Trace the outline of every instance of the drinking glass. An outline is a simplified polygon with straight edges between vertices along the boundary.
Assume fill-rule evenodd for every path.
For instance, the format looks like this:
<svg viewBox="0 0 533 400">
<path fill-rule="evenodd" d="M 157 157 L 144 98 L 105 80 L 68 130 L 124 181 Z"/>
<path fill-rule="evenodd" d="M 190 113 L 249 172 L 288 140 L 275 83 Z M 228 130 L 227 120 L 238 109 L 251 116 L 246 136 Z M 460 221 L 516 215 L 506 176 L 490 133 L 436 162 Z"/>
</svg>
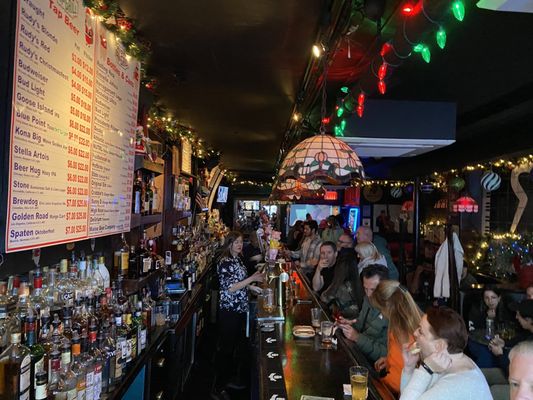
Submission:
<svg viewBox="0 0 533 400">
<path fill-rule="evenodd" d="M 333 327 L 333 323 L 329 321 L 322 321 L 320 327 L 321 325 L 321 329 L 322 343 L 326 344 L 330 344 L 332 341 Z"/>
<path fill-rule="evenodd" d="M 166 322 L 165 307 L 160 305 L 155 307 L 155 316 L 156 326 L 161 326 L 165 325 Z"/>
<path fill-rule="evenodd" d="M 368 395 L 368 369 L 364 367 L 360 366 L 353 366 L 349 368 L 352 396 L 352 400 L 366 400 Z"/>
<path fill-rule="evenodd" d="M 263 307 L 266 312 L 272 312 L 274 309 L 274 293 L 272 288 L 266 288 L 263 292 Z"/>
<path fill-rule="evenodd" d="M 311 324 L 313 327 L 318 329 L 321 326 L 320 321 L 321 310 L 318 308 L 311 308 Z"/>
</svg>

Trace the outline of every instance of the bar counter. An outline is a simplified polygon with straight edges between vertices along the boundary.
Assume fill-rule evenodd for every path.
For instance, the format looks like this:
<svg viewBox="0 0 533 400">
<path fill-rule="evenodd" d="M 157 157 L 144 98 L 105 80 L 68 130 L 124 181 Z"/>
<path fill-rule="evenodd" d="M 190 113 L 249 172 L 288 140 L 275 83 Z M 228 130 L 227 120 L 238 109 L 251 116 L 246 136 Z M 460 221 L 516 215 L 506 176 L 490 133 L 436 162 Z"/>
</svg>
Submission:
<svg viewBox="0 0 533 400">
<path fill-rule="evenodd" d="M 256 337 L 256 360 L 258 364 L 258 398 L 264 400 L 280 399 L 299 400 L 302 395 L 317 396 L 336 399 L 352 398 L 351 396 L 345 397 L 343 391 L 343 384 L 349 384 L 349 366 L 362 365 L 369 369 L 369 399 L 382 399 L 387 400 L 395 398 L 379 380 L 373 368 L 362 354 L 343 337 L 342 333 L 336 333 L 337 342 L 336 349 L 323 349 L 321 341 L 321 336 L 317 334 L 311 339 L 300 339 L 293 336 L 292 332 L 294 325 L 311 325 L 310 308 L 317 307 L 322 309 L 321 321 L 330 320 L 322 305 L 313 292 L 305 279 L 301 279 L 299 272 L 296 279 L 299 284 L 298 300 L 290 303 L 291 305 L 283 310 L 285 318 L 284 322 L 275 322 L 273 332 L 264 332 L 258 325 Z"/>
</svg>

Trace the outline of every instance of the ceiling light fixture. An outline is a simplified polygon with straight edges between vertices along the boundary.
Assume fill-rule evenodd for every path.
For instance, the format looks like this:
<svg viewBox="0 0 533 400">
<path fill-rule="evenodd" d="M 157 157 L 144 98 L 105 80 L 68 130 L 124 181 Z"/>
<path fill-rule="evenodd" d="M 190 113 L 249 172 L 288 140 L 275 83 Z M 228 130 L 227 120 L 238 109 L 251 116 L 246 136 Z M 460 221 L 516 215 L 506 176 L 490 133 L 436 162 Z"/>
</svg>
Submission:
<svg viewBox="0 0 533 400">
<path fill-rule="evenodd" d="M 290 150 L 281 164 L 278 175 L 279 184 L 289 181 L 324 183 L 334 184 L 338 185 L 349 182 L 354 179 L 364 179 L 364 168 L 359 158 L 346 142 L 330 135 L 326 135 L 324 121 L 326 117 L 326 92 L 327 70 L 327 60 L 323 60 L 323 66 L 321 117 L 321 124 L 318 134 L 302 141 Z M 346 121 L 342 120 L 338 128 L 340 135 L 344 136 L 344 130 L 346 126 Z"/>
</svg>

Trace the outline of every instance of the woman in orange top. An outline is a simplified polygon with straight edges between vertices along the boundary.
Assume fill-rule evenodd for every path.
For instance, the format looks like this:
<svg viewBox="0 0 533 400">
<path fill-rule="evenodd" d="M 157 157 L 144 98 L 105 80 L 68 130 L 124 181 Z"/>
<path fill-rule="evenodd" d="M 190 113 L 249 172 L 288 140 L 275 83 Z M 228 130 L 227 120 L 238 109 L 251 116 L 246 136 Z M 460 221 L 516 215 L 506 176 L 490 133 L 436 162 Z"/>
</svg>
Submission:
<svg viewBox="0 0 533 400">
<path fill-rule="evenodd" d="M 421 312 L 410 294 L 407 290 L 396 281 L 384 280 L 377 287 L 370 299 L 372 305 L 376 308 L 389 320 L 388 337 L 388 347 L 387 356 L 379 359 L 375 362 L 375 367 L 377 371 L 385 370 L 387 373 L 382 380 L 394 394 L 398 395 L 400 391 L 400 383 L 403 366 L 403 362 L 402 349 L 404 344 L 408 344 L 414 342 L 413 335 L 420 322 L 421 316 Z"/>
</svg>

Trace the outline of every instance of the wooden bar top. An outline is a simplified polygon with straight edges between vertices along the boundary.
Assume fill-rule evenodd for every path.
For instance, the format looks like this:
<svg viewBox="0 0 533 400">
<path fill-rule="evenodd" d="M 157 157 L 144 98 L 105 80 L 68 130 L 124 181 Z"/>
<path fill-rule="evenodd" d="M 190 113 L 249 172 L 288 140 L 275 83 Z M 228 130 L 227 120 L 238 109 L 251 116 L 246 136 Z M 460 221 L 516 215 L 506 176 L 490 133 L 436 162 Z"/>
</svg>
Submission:
<svg viewBox="0 0 533 400">
<path fill-rule="evenodd" d="M 292 302 L 290 307 L 284 309 L 285 321 L 273 323 L 273 330 L 269 332 L 262 331 L 259 326 L 257 331 L 259 372 L 259 398 L 267 400 L 273 399 L 281 399 L 300 400 L 302 395 L 318 396 L 337 399 L 344 399 L 343 384 L 350 384 L 349 367 L 355 365 L 363 365 L 370 369 L 369 382 L 369 399 L 394 399 L 393 395 L 379 381 L 365 358 L 338 333 L 336 348 L 324 349 L 321 342 L 321 336 L 317 334 L 312 338 L 302 339 L 294 337 L 292 332 L 295 325 L 311 325 L 311 308 L 318 307 L 322 309 L 321 321 L 329 320 L 329 316 L 325 312 L 314 294 L 305 280 L 296 273 L 294 275 L 299 285 L 298 302 Z"/>
</svg>

